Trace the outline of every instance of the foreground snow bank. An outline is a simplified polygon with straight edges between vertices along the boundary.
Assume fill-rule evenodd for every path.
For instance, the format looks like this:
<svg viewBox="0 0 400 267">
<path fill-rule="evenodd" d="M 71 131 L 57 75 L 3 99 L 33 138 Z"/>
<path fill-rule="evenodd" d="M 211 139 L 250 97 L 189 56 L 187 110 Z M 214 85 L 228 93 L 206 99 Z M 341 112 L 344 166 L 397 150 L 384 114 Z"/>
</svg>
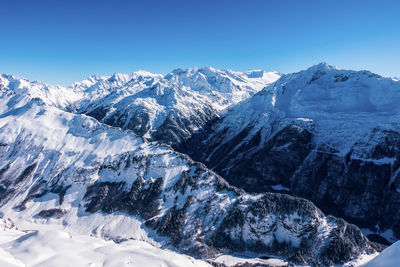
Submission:
<svg viewBox="0 0 400 267">
<path fill-rule="evenodd" d="M 397 242 L 393 244 L 384 250 L 375 258 L 363 266 L 365 267 L 396 267 L 400 266 L 400 241 L 397 241 Z"/>
<path fill-rule="evenodd" d="M 6 267 L 27 266 L 55 266 L 59 267 L 66 266 L 169 266 L 173 267 L 182 266 L 193 266 L 204 267 L 210 265 L 203 261 L 196 260 L 188 256 L 155 247 L 143 241 L 133 240 L 126 241 L 118 244 L 111 241 L 106 241 L 95 237 L 80 235 L 47 226 L 48 227 L 42 229 L 22 232 L 14 228 L 8 229 L 6 227 L 0 230 L 0 266 Z"/>
</svg>

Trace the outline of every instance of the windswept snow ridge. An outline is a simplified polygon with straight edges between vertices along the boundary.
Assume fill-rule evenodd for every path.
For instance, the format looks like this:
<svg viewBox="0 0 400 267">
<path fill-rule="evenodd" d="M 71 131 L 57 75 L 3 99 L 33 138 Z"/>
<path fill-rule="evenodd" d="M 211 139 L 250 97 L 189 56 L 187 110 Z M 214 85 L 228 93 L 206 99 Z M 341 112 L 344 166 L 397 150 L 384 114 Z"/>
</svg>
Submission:
<svg viewBox="0 0 400 267">
<path fill-rule="evenodd" d="M 362 266 L 367 267 L 396 267 L 400 265 L 400 241 L 397 241 L 397 242 L 388 247 L 384 250 L 376 257 L 364 265 Z"/>
</svg>

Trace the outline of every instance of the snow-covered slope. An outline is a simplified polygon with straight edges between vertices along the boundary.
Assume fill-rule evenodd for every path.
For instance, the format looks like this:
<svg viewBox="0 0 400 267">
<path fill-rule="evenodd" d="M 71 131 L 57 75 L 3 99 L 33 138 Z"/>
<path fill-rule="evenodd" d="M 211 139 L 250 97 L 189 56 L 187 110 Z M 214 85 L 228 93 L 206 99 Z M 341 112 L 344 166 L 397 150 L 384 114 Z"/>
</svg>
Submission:
<svg viewBox="0 0 400 267">
<path fill-rule="evenodd" d="M 186 253 L 206 259 L 220 254 L 236 251 L 249 251 L 259 255 L 275 255 L 295 263 L 330 265 L 334 263 L 343 263 L 356 258 L 362 254 L 375 252 L 370 243 L 357 227 L 331 216 L 326 216 L 309 201 L 286 195 L 268 193 L 256 195 L 251 195 L 229 185 L 220 177 L 201 164 L 193 161 L 187 156 L 160 145 L 144 142 L 131 132 L 109 127 L 87 116 L 69 113 L 48 105 L 36 98 L 22 95 L 17 103 L 14 92 L 4 92 L 0 99 L 0 210 L 6 216 L 13 219 L 22 230 L 29 230 L 34 225 L 58 226 L 80 235 L 91 235 L 120 242 L 130 239 L 147 241 L 155 246 L 175 247 Z M 39 233 L 40 240 L 47 239 L 49 235 Z M 26 240 L 36 242 L 34 236 L 25 236 Z M 23 249 L 25 244 L 16 242 L 16 246 Z"/>
<path fill-rule="evenodd" d="M 251 191 L 280 191 L 308 198 L 315 202 L 323 211 L 345 218 L 362 227 L 368 227 L 374 232 L 394 231 L 385 235 L 395 239 L 400 237 L 399 211 L 396 207 L 400 204 L 400 178 L 399 174 L 400 158 L 400 82 L 365 71 L 352 71 L 344 70 L 322 63 L 300 72 L 284 75 L 277 81 L 248 99 L 233 107 L 223 119 L 190 140 L 180 150 L 203 162 L 235 185 Z"/>
<path fill-rule="evenodd" d="M 75 91 L 81 91 L 84 95 L 81 100 L 70 106 L 69 110 L 89 115 L 109 125 L 132 130 L 139 135 L 151 139 L 174 145 L 185 140 L 211 120 L 218 118 L 220 113 L 228 107 L 254 94 L 270 83 L 279 78 L 279 74 L 275 72 L 251 71 L 243 73 L 226 70 L 218 70 L 211 68 L 194 68 L 192 69 L 178 69 L 165 76 L 157 75 L 142 71 L 129 74 L 115 74 L 111 76 L 93 76 L 83 81 L 73 84 L 71 88 Z"/>
<path fill-rule="evenodd" d="M 227 127 L 230 129 L 225 138 L 232 138 L 249 126 L 251 126 L 254 133 L 263 128 L 271 133 L 275 129 L 270 129 L 272 124 L 277 123 L 286 124 L 292 120 L 296 120 L 299 124 L 313 125 L 313 129 L 321 139 L 320 142 L 328 143 L 337 148 L 344 154 L 348 152 L 355 139 L 371 131 L 371 129 L 380 124 L 398 124 L 399 120 L 396 115 L 400 114 L 400 83 L 390 78 L 385 78 L 367 71 L 360 72 L 343 70 L 321 63 L 298 73 L 284 75 L 275 83 L 264 89 L 253 97 L 234 107 L 224 119 L 217 130 Z M 278 129 L 283 127 L 278 125 Z"/>
<path fill-rule="evenodd" d="M 49 85 L 41 82 L 36 81 L 32 82 L 22 78 L 18 78 L 11 75 L 1 74 L 0 77 L 0 92 L 9 91 L 15 94 L 19 97 L 27 95 L 33 98 L 39 98 L 47 104 L 60 108 L 64 108 L 69 105 L 81 99 L 82 95 L 83 96 L 80 90 L 74 90 L 70 88 L 67 88 L 60 86 Z"/>
<path fill-rule="evenodd" d="M 400 241 L 397 241 L 397 242 L 388 247 L 384 250 L 376 257 L 372 260 L 366 264 L 362 266 L 366 267 L 395 267 L 400 266 Z"/>
<path fill-rule="evenodd" d="M 205 267 L 211 265 L 203 261 L 197 260 L 191 257 L 168 250 L 163 250 L 143 241 L 135 240 L 129 240 L 117 243 L 86 235 L 79 235 L 67 229 L 61 229 L 54 227 L 48 226 L 22 231 L 12 226 L 10 221 L 3 219 L 0 223 L 0 265 L 3 267 L 45 266 L 49 267 L 76 266 L 108 266 L 112 267 L 117 266 L 169 266 L 173 267 L 186 266 L 197 266 Z"/>
</svg>

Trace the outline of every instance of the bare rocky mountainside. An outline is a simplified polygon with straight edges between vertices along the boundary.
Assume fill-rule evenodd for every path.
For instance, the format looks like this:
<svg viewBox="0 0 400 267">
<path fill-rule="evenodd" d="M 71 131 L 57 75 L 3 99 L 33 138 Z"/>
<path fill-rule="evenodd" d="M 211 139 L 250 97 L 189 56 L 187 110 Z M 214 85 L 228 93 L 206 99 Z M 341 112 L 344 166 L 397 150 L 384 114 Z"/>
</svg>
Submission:
<svg viewBox="0 0 400 267">
<path fill-rule="evenodd" d="M 127 75 L 93 76 L 68 88 L 24 80 L 8 75 L 0 75 L 0 212 L 21 228 L 53 225 L 83 235 L 89 235 L 121 243 L 131 240 L 140 240 L 162 248 L 170 248 L 217 265 L 216 257 L 239 252 L 282 260 L 289 264 L 324 266 L 354 262 L 367 255 L 372 255 L 400 237 L 399 204 L 400 199 L 398 102 L 400 97 L 400 85 L 398 81 L 367 72 L 346 71 L 324 64 L 320 64 L 298 73 L 284 75 L 274 72 L 255 71 L 237 72 L 207 68 L 179 69 L 164 76 L 142 71 Z"/>
</svg>

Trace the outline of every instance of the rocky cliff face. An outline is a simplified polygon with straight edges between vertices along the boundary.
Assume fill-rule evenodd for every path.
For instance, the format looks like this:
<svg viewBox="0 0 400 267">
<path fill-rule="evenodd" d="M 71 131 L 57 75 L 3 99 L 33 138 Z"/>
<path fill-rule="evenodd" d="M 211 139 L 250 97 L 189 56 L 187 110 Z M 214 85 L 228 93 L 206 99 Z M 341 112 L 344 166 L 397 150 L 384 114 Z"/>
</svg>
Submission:
<svg viewBox="0 0 400 267">
<path fill-rule="evenodd" d="M 309 201 L 284 194 L 268 193 L 253 195 L 231 186 L 222 178 L 200 163 L 192 161 L 188 156 L 175 152 L 167 147 L 145 142 L 130 132 L 106 126 L 84 115 L 75 115 L 44 104 L 41 100 L 23 97 L 16 103 L 13 94 L 5 93 L 1 99 L 2 113 L 0 117 L 0 155 L 1 211 L 21 224 L 25 222 L 61 225 L 65 228 L 118 241 L 133 238 L 157 242 L 165 246 L 173 246 L 184 252 L 204 258 L 220 253 L 248 250 L 261 255 L 273 255 L 283 257 L 294 263 L 326 266 L 351 260 L 363 253 L 371 253 L 375 251 L 368 240 L 356 226 L 331 216 L 326 216 Z"/>
<path fill-rule="evenodd" d="M 396 102 L 400 100 L 400 83 L 395 80 L 384 78 L 366 71 L 358 72 L 341 70 L 325 64 L 321 64 L 295 74 L 286 75 L 254 96 L 232 108 L 223 118 L 209 125 L 203 130 L 177 149 L 202 162 L 225 178 L 232 184 L 251 192 L 278 191 L 310 199 L 326 213 L 344 218 L 360 226 L 381 234 L 392 241 L 400 238 L 399 225 L 400 214 L 398 209 L 400 193 L 399 186 L 399 165 L 400 131 L 398 115 L 400 111 Z"/>
</svg>

